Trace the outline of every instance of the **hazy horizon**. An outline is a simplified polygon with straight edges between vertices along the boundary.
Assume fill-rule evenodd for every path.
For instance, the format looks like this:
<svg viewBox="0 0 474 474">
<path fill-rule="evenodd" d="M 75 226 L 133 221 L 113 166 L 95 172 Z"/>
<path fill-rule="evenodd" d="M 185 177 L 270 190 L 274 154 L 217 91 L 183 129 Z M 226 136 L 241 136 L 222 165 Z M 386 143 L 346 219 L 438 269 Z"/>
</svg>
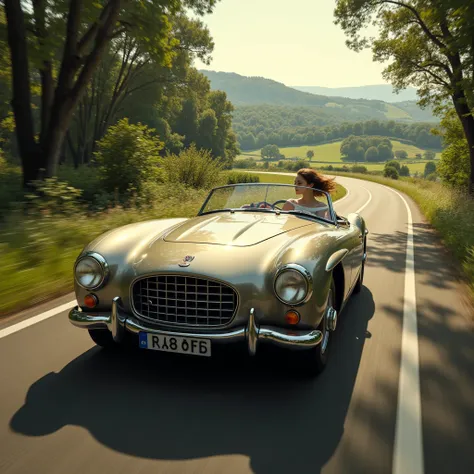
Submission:
<svg viewBox="0 0 474 474">
<path fill-rule="evenodd" d="M 293 0 L 290 10 L 287 4 L 279 4 L 269 0 L 221 0 L 216 6 L 213 13 L 202 18 L 209 29 L 215 43 L 212 62 L 208 66 L 199 61 L 194 62 L 197 68 L 224 72 L 233 72 L 245 76 L 260 76 L 280 82 L 288 86 L 352 87 L 386 85 L 387 83 L 382 77 L 383 64 L 373 62 L 371 52 L 367 50 L 360 53 L 352 52 L 345 44 L 346 38 L 341 28 L 334 24 L 334 15 L 335 1 L 328 1 L 321 4 L 312 0 Z"/>
</svg>

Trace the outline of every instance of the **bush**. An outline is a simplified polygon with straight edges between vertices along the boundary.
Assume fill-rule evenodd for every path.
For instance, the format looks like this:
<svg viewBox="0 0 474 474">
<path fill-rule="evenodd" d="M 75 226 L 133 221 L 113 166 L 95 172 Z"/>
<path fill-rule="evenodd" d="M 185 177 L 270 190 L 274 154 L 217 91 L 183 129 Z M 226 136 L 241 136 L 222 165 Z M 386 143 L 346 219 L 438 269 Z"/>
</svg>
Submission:
<svg viewBox="0 0 474 474">
<path fill-rule="evenodd" d="M 250 159 L 239 160 L 235 160 L 233 164 L 233 167 L 239 169 L 254 168 L 256 165 L 256 161 L 252 159 L 248 158 Z"/>
<path fill-rule="evenodd" d="M 397 179 L 399 178 L 399 174 L 396 168 L 392 166 L 386 166 L 384 170 L 384 177 L 387 177 L 393 179 Z"/>
<path fill-rule="evenodd" d="M 173 183 L 185 185 L 197 189 L 206 189 L 220 184 L 222 180 L 221 176 L 224 166 L 222 161 L 213 158 L 208 150 L 198 150 L 193 143 L 189 148 L 183 151 L 178 155 L 168 155 L 164 161 L 165 178 L 168 183 Z"/>
<path fill-rule="evenodd" d="M 24 195 L 28 206 L 28 211 L 32 216 L 72 215 L 80 209 L 79 201 L 82 191 L 71 186 L 67 182 L 59 181 L 57 177 L 47 178 L 42 181 L 32 181 L 33 190 Z"/>
<path fill-rule="evenodd" d="M 159 152 L 163 147 L 163 143 L 156 137 L 152 135 L 153 129 L 149 129 L 146 125 L 136 124 L 129 124 L 128 119 L 124 118 L 115 125 L 110 127 L 104 137 L 97 142 L 98 150 L 95 154 L 96 161 L 99 166 L 98 172 L 101 185 L 106 192 L 111 193 L 117 192 L 120 197 L 127 203 L 133 195 L 141 196 L 146 181 L 160 181 L 162 177 L 158 166 L 160 162 Z"/>
<path fill-rule="evenodd" d="M 351 172 L 358 173 L 366 174 L 368 171 L 366 166 L 360 165 L 355 165 L 351 167 Z"/>
<path fill-rule="evenodd" d="M 403 160 L 408 158 L 408 153 L 404 150 L 398 150 L 394 152 L 395 157 L 399 159 Z"/>
<path fill-rule="evenodd" d="M 399 174 L 402 176 L 406 177 L 410 176 L 410 171 L 408 167 L 409 166 L 404 165 L 402 166 L 401 166 Z"/>
<path fill-rule="evenodd" d="M 401 169 L 401 166 L 399 162 L 395 160 L 391 160 L 386 163 L 385 166 L 386 167 L 390 166 L 395 168 L 399 173 Z"/>
<path fill-rule="evenodd" d="M 230 172 L 226 174 L 227 178 L 227 184 L 232 185 L 230 184 L 247 183 L 256 183 L 260 182 L 260 180 L 259 176 L 250 173 L 238 172 Z"/>
<path fill-rule="evenodd" d="M 431 174 L 436 172 L 436 164 L 432 161 L 430 161 L 425 164 L 424 173 L 425 178 Z"/>
</svg>

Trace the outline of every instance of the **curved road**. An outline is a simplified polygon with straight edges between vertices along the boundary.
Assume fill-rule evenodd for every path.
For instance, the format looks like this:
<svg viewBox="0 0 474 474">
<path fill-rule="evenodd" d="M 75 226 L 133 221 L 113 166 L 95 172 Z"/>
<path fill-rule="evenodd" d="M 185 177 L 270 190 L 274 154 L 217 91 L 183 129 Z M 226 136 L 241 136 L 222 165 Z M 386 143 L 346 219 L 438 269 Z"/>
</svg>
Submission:
<svg viewBox="0 0 474 474">
<path fill-rule="evenodd" d="M 465 292 L 442 249 L 412 201 L 381 185 L 347 178 L 337 178 L 351 193 L 335 206 L 343 216 L 359 209 L 369 224 L 369 256 L 362 293 L 353 297 L 343 313 L 333 340 L 330 364 L 316 381 L 295 378 L 280 356 L 271 355 L 255 360 L 230 356 L 217 360 L 169 357 L 165 354 L 134 352 L 107 355 L 94 346 L 87 333 L 69 325 L 66 311 L 56 313 L 50 309 L 71 301 L 71 295 L 2 323 L 0 332 L 0 474 L 127 473 L 336 473 L 367 474 L 474 473 L 474 338 L 472 323 L 473 310 L 464 299 Z"/>
</svg>

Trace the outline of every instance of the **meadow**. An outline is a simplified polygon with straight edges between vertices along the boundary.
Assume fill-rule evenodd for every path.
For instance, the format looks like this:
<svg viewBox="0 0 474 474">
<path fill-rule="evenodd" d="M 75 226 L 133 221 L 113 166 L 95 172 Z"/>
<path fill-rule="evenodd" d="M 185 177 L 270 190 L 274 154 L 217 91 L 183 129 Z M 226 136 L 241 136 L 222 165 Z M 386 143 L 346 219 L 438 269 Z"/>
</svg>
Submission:
<svg viewBox="0 0 474 474">
<path fill-rule="evenodd" d="M 340 151 L 341 141 L 331 143 L 312 146 L 288 147 L 280 148 L 280 152 L 284 155 L 287 160 L 293 158 L 308 160 L 306 153 L 310 150 L 314 151 L 314 156 L 311 161 L 311 165 L 316 165 L 340 164 L 344 163 L 341 158 Z M 419 172 L 423 172 L 425 166 L 426 160 L 415 158 L 416 154 L 422 154 L 426 151 L 416 146 L 399 142 L 401 141 L 391 140 L 393 147 L 393 151 L 403 150 L 408 153 L 408 159 L 401 162 L 409 167 L 411 173 Z M 261 157 L 260 150 L 241 153 L 236 160 L 249 159 L 254 159 L 259 163 L 263 163 Z M 367 167 L 368 171 L 381 171 L 384 167 L 384 163 L 369 163 L 363 162 L 362 164 Z M 439 159 L 442 153 L 438 152 L 435 159 Z M 348 166 L 353 163 L 346 163 Z"/>
</svg>

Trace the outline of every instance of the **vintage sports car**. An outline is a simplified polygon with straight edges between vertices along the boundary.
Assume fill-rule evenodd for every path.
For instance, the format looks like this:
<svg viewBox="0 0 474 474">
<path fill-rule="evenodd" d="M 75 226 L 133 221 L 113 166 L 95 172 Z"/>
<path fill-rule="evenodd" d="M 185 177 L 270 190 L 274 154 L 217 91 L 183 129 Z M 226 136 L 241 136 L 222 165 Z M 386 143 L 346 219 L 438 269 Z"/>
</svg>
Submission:
<svg viewBox="0 0 474 474">
<path fill-rule="evenodd" d="M 320 191 L 318 211 L 300 210 L 283 211 L 282 207 L 288 199 L 295 198 L 295 185 L 254 183 L 222 186 L 212 189 L 196 217 L 149 220 L 120 227 L 98 237 L 84 248 L 74 265 L 75 289 L 78 305 L 70 311 L 69 318 L 73 325 L 87 330 L 95 343 L 105 348 L 115 347 L 129 337 L 139 348 L 209 357 L 217 344 L 245 344 L 250 355 L 256 355 L 260 344 L 275 344 L 287 350 L 309 374 L 318 374 L 326 366 L 331 332 L 335 330 L 338 317 L 352 293 L 361 291 L 367 252 L 367 231 L 363 217 L 354 213 L 342 218 L 335 213 L 330 194 Z"/>
</svg>

